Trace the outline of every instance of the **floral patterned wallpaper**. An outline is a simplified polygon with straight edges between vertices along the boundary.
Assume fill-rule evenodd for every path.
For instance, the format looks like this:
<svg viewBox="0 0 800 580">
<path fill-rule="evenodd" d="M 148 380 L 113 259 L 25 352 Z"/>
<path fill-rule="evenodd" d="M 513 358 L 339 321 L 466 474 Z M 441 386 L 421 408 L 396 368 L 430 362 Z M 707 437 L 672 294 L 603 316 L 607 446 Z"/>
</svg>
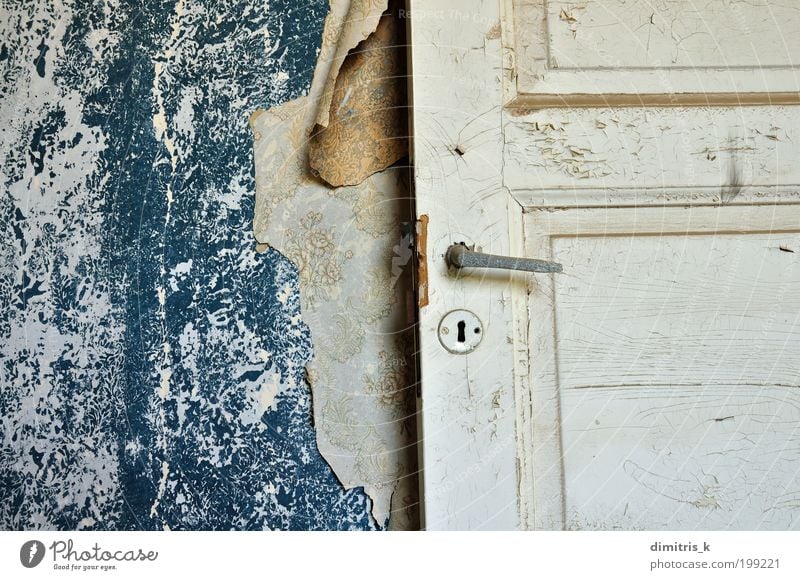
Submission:
<svg viewBox="0 0 800 580">
<path fill-rule="evenodd" d="M 277 248 L 299 268 L 302 313 L 311 330 L 315 348 L 307 367 L 313 394 L 314 418 L 320 450 L 346 488 L 363 488 L 372 501 L 372 514 L 379 525 L 395 529 L 416 529 L 419 525 L 416 443 L 416 396 L 413 370 L 415 299 L 412 287 L 413 216 L 409 195 L 409 166 L 400 160 L 407 152 L 404 21 L 388 8 L 386 0 L 334 0 L 326 23 L 323 43 L 309 95 L 257 113 L 252 116 L 256 177 L 255 238 L 266 248 Z M 342 45 L 354 47 L 344 59 Z"/>
<path fill-rule="evenodd" d="M 289 0 L 157 0 L 38 0 L 15 2 L 0 2 L 0 142 L 2 146 L 0 220 L 5 242 L 0 247 L 0 523 L 2 529 L 376 529 L 371 500 L 361 487 L 345 490 L 317 449 L 305 368 L 312 355 L 311 336 L 300 308 L 298 267 L 275 250 L 257 252 L 252 233 L 255 186 L 249 113 L 296 98 L 308 91 L 328 5 L 322 0 L 298 4 Z M 324 281 L 352 262 L 347 253 L 322 261 L 332 242 L 311 206 L 287 253 L 319 282 L 305 300 L 317 305 L 328 298 Z M 369 379 L 379 397 L 391 397 L 386 377 L 403 370 L 389 357 L 382 358 Z M 343 351 L 352 347 L 344 340 L 336 346 Z M 342 316 L 343 329 L 355 317 Z"/>
</svg>

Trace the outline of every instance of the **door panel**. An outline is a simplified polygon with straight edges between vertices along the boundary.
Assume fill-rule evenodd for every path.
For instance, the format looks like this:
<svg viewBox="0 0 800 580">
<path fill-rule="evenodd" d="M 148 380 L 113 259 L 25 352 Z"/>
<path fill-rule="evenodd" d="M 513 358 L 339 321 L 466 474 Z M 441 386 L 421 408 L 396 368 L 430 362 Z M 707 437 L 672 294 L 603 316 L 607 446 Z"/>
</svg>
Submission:
<svg viewBox="0 0 800 580">
<path fill-rule="evenodd" d="M 655 2 L 631 2 L 627 0 L 604 0 L 600 2 L 587 2 L 583 0 L 539 0 L 546 15 L 551 63 L 561 63 L 561 68 L 579 65 L 581 70 L 608 67 L 613 61 L 615 68 L 712 68 L 733 69 L 789 66 L 800 62 L 800 41 L 793 32 L 800 23 L 800 12 L 792 0 L 749 0 L 745 2 L 726 0 L 707 0 L 691 4 L 677 1 Z"/>
<path fill-rule="evenodd" d="M 800 158 L 800 129 L 797 106 L 747 107 L 663 107 L 545 109 L 533 112 L 514 110 L 515 114 L 506 116 L 504 127 L 504 184 L 519 197 L 525 195 L 525 204 L 546 205 L 610 205 L 682 202 L 689 203 L 743 203 L 798 200 L 800 188 L 800 166 L 794 160 Z"/>
<path fill-rule="evenodd" d="M 800 523 L 800 294 L 796 290 L 800 284 L 800 212 L 796 206 L 729 207 L 565 210 L 527 213 L 526 228 L 532 232 L 528 254 L 549 255 L 564 266 L 564 272 L 533 284 L 530 336 L 540 337 L 531 352 L 534 375 L 533 448 L 521 452 L 533 454 L 533 517 L 536 527 L 578 529 L 791 529 Z"/>
<path fill-rule="evenodd" d="M 795 32 L 800 24 L 800 11 L 793 0 L 726 0 L 643 2 L 619 0 L 514 0 L 508 9 L 514 16 L 513 31 L 518 99 L 530 105 L 562 107 L 566 105 L 586 106 L 679 104 L 708 105 L 798 102 L 800 43 Z"/>
</svg>

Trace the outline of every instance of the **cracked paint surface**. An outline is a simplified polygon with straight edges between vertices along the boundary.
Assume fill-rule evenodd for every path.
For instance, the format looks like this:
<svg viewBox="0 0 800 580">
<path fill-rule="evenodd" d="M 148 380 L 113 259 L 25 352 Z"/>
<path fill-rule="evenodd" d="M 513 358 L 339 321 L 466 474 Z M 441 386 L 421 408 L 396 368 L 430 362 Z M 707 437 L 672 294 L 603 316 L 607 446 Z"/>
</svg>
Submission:
<svg viewBox="0 0 800 580">
<path fill-rule="evenodd" d="M 275 251 L 256 253 L 252 233 L 254 183 L 248 113 L 300 96 L 308 89 L 327 6 L 322 0 L 296 8 L 291 2 L 181 0 L 177 3 L 43 1 L 4 6 L 0 34 L 0 139 L 5 153 L 0 170 L 0 225 L 7 241 L 0 250 L 0 358 L 0 527 L 13 529 L 373 529 L 369 500 L 359 487 L 345 492 L 317 451 L 303 369 L 311 354 L 309 331 L 301 319 L 296 269 Z"/>
</svg>

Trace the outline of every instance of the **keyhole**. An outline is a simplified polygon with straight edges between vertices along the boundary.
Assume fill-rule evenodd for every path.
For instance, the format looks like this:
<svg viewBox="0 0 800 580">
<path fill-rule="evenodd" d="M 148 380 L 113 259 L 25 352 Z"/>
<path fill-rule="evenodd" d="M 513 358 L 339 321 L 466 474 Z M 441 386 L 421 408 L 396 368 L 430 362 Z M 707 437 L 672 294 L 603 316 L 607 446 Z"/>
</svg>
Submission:
<svg viewBox="0 0 800 580">
<path fill-rule="evenodd" d="M 452 310 L 441 319 L 438 330 L 439 340 L 443 347 L 452 354 L 462 355 L 470 353 L 478 347 L 485 332 L 481 322 L 475 314 L 467 310 Z"/>
</svg>

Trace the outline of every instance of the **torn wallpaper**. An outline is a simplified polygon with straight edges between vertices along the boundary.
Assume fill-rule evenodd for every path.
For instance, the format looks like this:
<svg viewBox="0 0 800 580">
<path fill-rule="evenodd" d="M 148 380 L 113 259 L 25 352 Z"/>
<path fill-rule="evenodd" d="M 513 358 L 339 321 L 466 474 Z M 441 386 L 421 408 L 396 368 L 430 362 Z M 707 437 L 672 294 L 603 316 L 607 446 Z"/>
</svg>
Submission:
<svg viewBox="0 0 800 580">
<path fill-rule="evenodd" d="M 315 355 L 308 365 L 319 448 L 347 489 L 362 487 L 373 500 L 373 515 L 380 526 L 389 519 L 390 529 L 412 529 L 418 526 L 415 432 L 415 396 L 411 368 L 413 304 L 410 275 L 413 227 L 401 228 L 401 223 L 412 221 L 408 193 L 408 167 L 391 165 L 407 154 L 402 21 L 395 16 L 381 16 L 387 2 L 333 0 L 310 94 L 266 111 L 258 111 L 252 115 L 256 173 L 255 238 L 267 247 L 277 249 L 299 268 L 303 319 L 311 329 Z"/>
<path fill-rule="evenodd" d="M 331 0 L 329 13 L 325 23 L 321 48 L 310 93 L 316 99 L 314 123 L 326 128 L 329 124 L 329 113 L 336 83 L 340 72 L 350 52 L 374 33 L 382 16 L 389 9 L 389 0 Z"/>
<path fill-rule="evenodd" d="M 387 168 L 408 154 L 405 66 L 404 22 L 389 14 L 382 17 L 375 32 L 351 52 L 340 69 L 335 85 L 328 127 L 317 126 L 309 144 L 309 164 L 313 173 L 332 186 L 356 185 L 364 181 L 369 175 Z"/>
<path fill-rule="evenodd" d="M 0 529 L 375 529 L 371 500 L 360 487 L 345 491 L 317 450 L 304 367 L 312 352 L 309 331 L 300 314 L 297 268 L 275 251 L 256 253 L 252 232 L 255 187 L 248 115 L 258 107 L 272 107 L 307 92 L 328 7 L 326 0 L 298 4 L 292 0 L 58 1 L 2 2 L 0 25 L 0 146 L 0 227 L 4 234 L 0 258 Z M 390 376 L 404 370 L 389 355 L 366 374 L 378 396 L 391 399 Z M 383 314 L 376 296 L 369 308 L 345 317 L 345 323 Z M 340 263 L 322 263 L 321 278 L 354 262 L 342 254 Z M 329 227 L 312 212 L 305 224 L 311 232 Z M 314 257 L 328 248 L 324 233 L 313 237 Z M 361 220 L 374 232 L 373 206 L 366 206 Z M 384 462 L 391 477 L 399 471 L 391 457 Z M 321 308 L 327 297 L 321 290 L 313 296 Z"/>
</svg>

